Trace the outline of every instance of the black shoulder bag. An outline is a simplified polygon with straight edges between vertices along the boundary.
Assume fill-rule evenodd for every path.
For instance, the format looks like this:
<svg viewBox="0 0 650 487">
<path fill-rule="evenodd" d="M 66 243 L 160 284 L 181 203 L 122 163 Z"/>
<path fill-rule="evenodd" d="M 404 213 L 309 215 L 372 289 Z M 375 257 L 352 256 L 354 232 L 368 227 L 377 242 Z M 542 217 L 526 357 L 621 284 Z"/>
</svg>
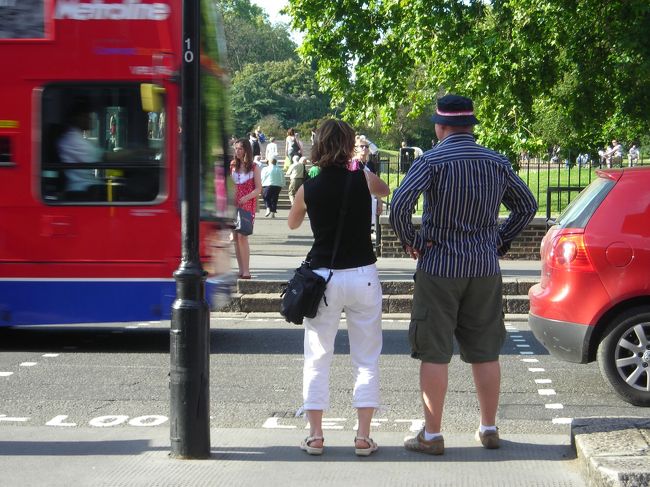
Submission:
<svg viewBox="0 0 650 487">
<path fill-rule="evenodd" d="M 287 322 L 302 325 L 304 317 L 312 318 L 316 316 L 321 299 L 325 299 L 325 305 L 328 305 L 324 295 L 326 287 L 333 274 L 332 269 L 339 245 L 345 216 L 347 212 L 347 203 L 352 174 L 348 172 L 339 218 L 331 261 L 329 275 L 326 279 L 314 272 L 310 266 L 310 255 L 306 258 L 296 270 L 293 276 L 288 282 L 281 294 L 282 300 L 281 313 Z"/>
</svg>

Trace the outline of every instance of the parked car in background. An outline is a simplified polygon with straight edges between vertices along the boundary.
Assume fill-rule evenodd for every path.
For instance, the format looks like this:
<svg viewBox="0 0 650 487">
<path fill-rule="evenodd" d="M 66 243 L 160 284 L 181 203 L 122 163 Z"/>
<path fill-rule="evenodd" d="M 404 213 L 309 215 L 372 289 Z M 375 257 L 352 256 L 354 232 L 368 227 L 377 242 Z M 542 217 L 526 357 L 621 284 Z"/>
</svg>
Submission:
<svg viewBox="0 0 650 487">
<path fill-rule="evenodd" d="M 529 324 L 537 339 L 555 356 L 566 361 L 580 363 L 598 362 L 603 376 L 626 402 L 639 406 L 650 406 L 650 167 L 598 170 L 597 177 L 566 209 L 549 229 L 541 244 L 541 282 L 529 290 L 530 303 Z"/>
</svg>

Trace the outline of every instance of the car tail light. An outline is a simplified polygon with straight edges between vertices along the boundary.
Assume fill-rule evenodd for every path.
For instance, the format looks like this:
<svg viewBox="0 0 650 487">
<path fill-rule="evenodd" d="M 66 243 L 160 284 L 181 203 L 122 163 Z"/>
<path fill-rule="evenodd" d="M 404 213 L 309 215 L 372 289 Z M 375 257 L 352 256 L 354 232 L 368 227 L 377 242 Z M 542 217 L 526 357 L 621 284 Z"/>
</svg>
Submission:
<svg viewBox="0 0 650 487">
<path fill-rule="evenodd" d="M 568 271 L 581 271 L 586 272 L 593 271 L 594 269 L 588 254 L 584 241 L 584 235 L 581 233 L 577 234 L 573 233 L 571 234 L 560 234 L 554 239 L 546 256 L 546 264 L 552 268 L 561 268 Z"/>
</svg>

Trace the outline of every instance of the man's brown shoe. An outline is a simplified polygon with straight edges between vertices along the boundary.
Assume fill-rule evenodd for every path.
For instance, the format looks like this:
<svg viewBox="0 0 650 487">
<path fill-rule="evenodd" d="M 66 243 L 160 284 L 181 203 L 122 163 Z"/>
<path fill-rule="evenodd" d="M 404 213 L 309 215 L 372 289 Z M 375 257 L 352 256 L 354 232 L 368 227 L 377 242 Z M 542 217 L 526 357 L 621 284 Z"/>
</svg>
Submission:
<svg viewBox="0 0 650 487">
<path fill-rule="evenodd" d="M 412 451 L 424 453 L 432 455 L 442 455 L 444 452 L 444 438 L 441 436 L 432 440 L 428 441 L 424 439 L 424 427 L 415 437 L 407 437 L 404 441 L 404 445 L 405 449 Z"/>
<path fill-rule="evenodd" d="M 478 429 L 475 437 L 477 441 L 480 441 L 484 448 L 489 449 L 496 449 L 500 448 L 500 441 L 498 432 L 498 428 L 497 430 L 488 430 L 482 433 Z"/>
</svg>

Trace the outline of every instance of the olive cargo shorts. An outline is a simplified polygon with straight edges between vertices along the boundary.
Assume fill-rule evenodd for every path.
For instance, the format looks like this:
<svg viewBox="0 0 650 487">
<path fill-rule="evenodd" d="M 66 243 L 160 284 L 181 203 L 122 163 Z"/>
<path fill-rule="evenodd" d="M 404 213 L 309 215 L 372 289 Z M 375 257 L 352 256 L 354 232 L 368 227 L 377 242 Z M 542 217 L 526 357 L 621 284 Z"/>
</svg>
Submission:
<svg viewBox="0 0 650 487">
<path fill-rule="evenodd" d="M 415 287 L 409 331 L 409 339 L 412 351 L 411 356 L 424 362 L 437 363 L 449 363 L 453 354 L 453 337 L 457 340 L 460 350 L 460 359 L 468 363 L 478 363 L 496 361 L 506 336 L 504 321 L 502 298 L 502 275 L 468 278 L 444 278 L 431 275 L 418 269 L 415 276 Z"/>
</svg>

